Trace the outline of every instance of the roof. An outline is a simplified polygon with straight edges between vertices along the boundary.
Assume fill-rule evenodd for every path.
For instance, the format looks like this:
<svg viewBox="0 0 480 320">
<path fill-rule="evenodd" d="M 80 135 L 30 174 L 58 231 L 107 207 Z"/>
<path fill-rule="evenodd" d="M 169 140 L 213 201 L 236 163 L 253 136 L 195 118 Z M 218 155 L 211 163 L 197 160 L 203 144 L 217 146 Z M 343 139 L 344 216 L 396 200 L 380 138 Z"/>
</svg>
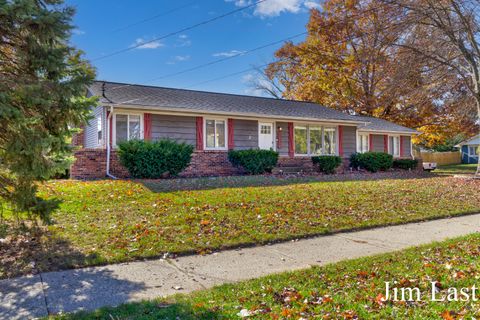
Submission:
<svg viewBox="0 0 480 320">
<path fill-rule="evenodd" d="M 478 135 L 477 135 L 468 140 L 465 141 L 456 146 L 456 147 L 460 147 L 464 145 L 480 145 L 480 134 Z"/>
<path fill-rule="evenodd" d="M 371 121 L 367 128 L 380 128 L 390 131 L 396 131 L 416 133 L 416 130 L 409 129 L 381 119 L 366 117 L 353 116 L 315 103 L 280 99 L 200 91 L 123 83 L 102 81 L 95 81 L 89 88 L 90 93 L 100 97 L 100 103 L 107 105 L 123 106 L 131 108 L 153 109 L 176 112 L 196 112 L 227 115 L 282 118 L 295 120 L 328 121 L 344 122 L 360 125 Z"/>
<path fill-rule="evenodd" d="M 408 133 L 415 134 L 419 134 L 419 132 L 413 129 L 399 125 L 389 121 L 383 119 L 367 116 L 353 116 L 361 121 L 364 121 L 365 123 L 359 126 L 359 130 L 368 131 L 389 132 Z"/>
</svg>

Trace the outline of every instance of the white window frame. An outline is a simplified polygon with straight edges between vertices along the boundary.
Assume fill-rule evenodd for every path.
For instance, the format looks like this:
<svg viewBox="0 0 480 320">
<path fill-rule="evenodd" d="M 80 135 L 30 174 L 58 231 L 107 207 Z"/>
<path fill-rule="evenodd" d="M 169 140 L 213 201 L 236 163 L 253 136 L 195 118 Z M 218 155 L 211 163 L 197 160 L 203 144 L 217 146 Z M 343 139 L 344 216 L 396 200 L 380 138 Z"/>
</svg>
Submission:
<svg viewBox="0 0 480 320">
<path fill-rule="evenodd" d="M 392 146 L 393 153 L 392 156 L 397 158 L 400 157 L 401 153 L 401 136 L 399 135 L 388 135 L 388 139 L 387 148 L 388 152 L 390 152 L 390 137 L 397 138 L 398 138 L 398 154 L 395 154 L 395 150 Z"/>
<path fill-rule="evenodd" d="M 97 146 L 102 146 L 103 144 L 104 131 L 103 118 L 101 114 L 96 117 L 96 130 Z"/>
<path fill-rule="evenodd" d="M 139 116 L 140 118 L 140 139 L 144 139 L 144 114 L 142 113 L 134 112 L 130 112 L 120 111 L 122 112 L 115 113 L 113 114 L 112 121 L 112 138 L 113 146 L 117 148 L 116 133 L 116 119 L 117 115 L 126 115 L 127 117 L 127 140 L 130 140 L 130 136 L 129 132 L 130 128 L 129 123 L 130 116 Z"/>
<path fill-rule="evenodd" d="M 203 126 L 203 136 L 204 150 L 222 150 L 220 151 L 228 150 L 228 119 L 224 118 L 212 117 L 204 117 Z M 216 134 L 216 122 L 219 121 L 224 121 L 225 125 L 225 135 L 224 139 L 225 143 L 225 147 L 207 147 L 207 138 L 206 125 L 207 121 L 212 121 L 212 119 L 215 123 L 214 124 L 215 131 L 214 136 L 214 144 L 217 145 Z"/>
<path fill-rule="evenodd" d="M 294 129 L 293 127 L 294 135 L 293 133 L 294 143 L 295 146 L 295 126 L 305 126 L 307 129 L 307 154 L 301 154 L 297 153 L 295 148 L 295 156 L 300 157 L 309 157 L 325 155 L 326 156 L 337 156 L 339 153 L 339 130 L 338 126 L 327 125 L 323 124 L 307 123 L 294 123 Z M 321 127 L 322 145 L 322 154 L 312 154 L 310 151 L 310 126 Z M 325 154 L 325 128 L 331 128 L 335 129 L 335 154 Z"/>
<path fill-rule="evenodd" d="M 478 154 L 475 154 L 475 150 L 477 150 L 478 146 L 468 146 L 468 155 L 471 157 L 478 157 Z M 473 149 L 473 153 L 471 152 Z"/>
<path fill-rule="evenodd" d="M 370 150 L 370 134 L 368 133 L 361 132 L 357 132 L 357 152 L 359 153 L 363 153 L 364 151 L 361 150 L 360 145 L 361 140 L 361 136 L 366 136 L 367 138 L 367 150 L 365 152 L 369 152 Z"/>
</svg>

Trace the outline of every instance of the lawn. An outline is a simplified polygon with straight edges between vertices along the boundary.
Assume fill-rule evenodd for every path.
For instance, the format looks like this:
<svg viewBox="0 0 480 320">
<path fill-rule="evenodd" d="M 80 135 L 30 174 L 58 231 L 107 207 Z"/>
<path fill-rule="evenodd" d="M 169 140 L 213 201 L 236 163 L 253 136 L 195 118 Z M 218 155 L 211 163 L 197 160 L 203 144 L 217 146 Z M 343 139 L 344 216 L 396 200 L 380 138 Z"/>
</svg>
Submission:
<svg viewBox="0 0 480 320">
<path fill-rule="evenodd" d="M 166 254 L 208 253 L 214 250 L 273 242 L 346 230 L 409 222 L 480 211 L 479 181 L 439 177 L 412 179 L 387 179 L 367 181 L 321 182 L 265 178 L 263 186 L 258 186 L 260 177 L 251 177 L 255 182 L 253 187 L 243 186 L 237 189 L 233 183 L 219 183 L 217 187 L 205 190 L 189 190 L 170 192 L 156 192 L 155 182 L 114 181 L 110 180 L 85 182 L 75 181 L 53 181 L 41 187 L 41 194 L 48 198 L 61 200 L 60 209 L 52 216 L 54 224 L 38 232 L 10 234 L 0 243 L 0 277 L 4 278 L 26 273 L 36 269 L 44 271 L 157 257 Z M 167 183 L 171 184 L 170 189 L 175 190 L 178 180 L 161 181 L 164 190 Z"/>
<path fill-rule="evenodd" d="M 477 164 L 454 164 L 456 165 L 451 165 L 439 166 L 434 172 L 434 173 L 443 174 L 453 175 L 458 174 L 473 174 L 476 172 L 477 168 Z"/>
<path fill-rule="evenodd" d="M 474 300 L 470 290 L 470 301 L 445 302 L 431 301 L 432 283 L 434 281 L 435 299 L 446 298 L 448 288 L 471 288 L 475 285 L 479 289 L 480 268 L 480 234 L 472 235 L 440 243 L 405 250 L 399 252 L 354 260 L 298 271 L 274 275 L 244 282 L 219 286 L 205 291 L 200 291 L 187 295 L 178 295 L 164 299 L 127 304 L 114 308 L 104 308 L 91 313 L 83 313 L 59 316 L 58 319 L 184 319 L 240 319 L 240 314 L 256 319 L 443 319 L 447 320 L 460 319 L 477 319 L 480 315 L 480 303 Z M 385 300 L 385 281 L 396 282 L 396 289 L 418 287 L 421 293 L 420 301 L 399 301 Z M 477 289 L 476 300 L 480 294 Z"/>
</svg>

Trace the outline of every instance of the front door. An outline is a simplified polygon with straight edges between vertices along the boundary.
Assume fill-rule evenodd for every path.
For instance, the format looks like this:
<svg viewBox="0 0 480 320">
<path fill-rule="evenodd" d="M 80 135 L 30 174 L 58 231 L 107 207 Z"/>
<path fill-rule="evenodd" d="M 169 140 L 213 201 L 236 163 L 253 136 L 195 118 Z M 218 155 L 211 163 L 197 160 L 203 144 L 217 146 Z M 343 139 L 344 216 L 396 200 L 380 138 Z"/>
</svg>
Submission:
<svg viewBox="0 0 480 320">
<path fill-rule="evenodd" d="M 274 144 L 273 127 L 273 123 L 259 123 L 259 148 L 262 149 L 271 150 L 269 149 L 274 149 Z"/>
</svg>

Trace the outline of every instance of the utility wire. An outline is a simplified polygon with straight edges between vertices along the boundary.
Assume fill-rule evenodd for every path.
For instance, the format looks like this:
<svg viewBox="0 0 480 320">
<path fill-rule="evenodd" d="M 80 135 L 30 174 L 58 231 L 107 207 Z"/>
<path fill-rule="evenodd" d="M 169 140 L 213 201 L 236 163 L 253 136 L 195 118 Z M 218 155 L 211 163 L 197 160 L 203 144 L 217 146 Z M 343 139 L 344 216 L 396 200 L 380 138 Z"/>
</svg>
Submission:
<svg viewBox="0 0 480 320">
<path fill-rule="evenodd" d="M 164 35 L 150 40 L 145 42 L 139 43 L 135 45 L 101 56 L 91 60 L 93 61 L 97 61 L 101 60 L 127 52 L 145 45 L 150 43 L 168 38 L 185 32 L 221 19 L 239 12 L 243 11 L 267 0 L 259 0 L 246 6 L 223 14 L 212 18 L 184 28 Z"/>
<path fill-rule="evenodd" d="M 144 23 L 147 22 L 151 21 L 170 14 L 176 12 L 180 10 L 188 7 L 192 5 L 198 1 L 191 1 L 185 4 L 171 9 L 166 11 L 144 19 L 140 20 L 116 29 L 112 31 L 112 33 L 116 33 Z"/>
</svg>

